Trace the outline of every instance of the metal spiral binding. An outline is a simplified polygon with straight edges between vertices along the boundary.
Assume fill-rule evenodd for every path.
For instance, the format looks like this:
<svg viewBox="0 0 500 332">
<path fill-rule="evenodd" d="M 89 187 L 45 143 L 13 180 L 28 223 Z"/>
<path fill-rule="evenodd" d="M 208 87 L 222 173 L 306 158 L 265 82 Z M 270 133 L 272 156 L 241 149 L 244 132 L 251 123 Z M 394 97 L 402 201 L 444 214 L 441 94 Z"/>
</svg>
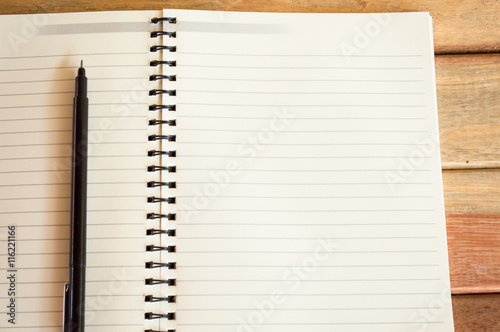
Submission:
<svg viewBox="0 0 500 332">
<path fill-rule="evenodd" d="M 176 142 L 176 135 L 153 134 L 148 136 L 148 141 L 158 141 L 159 149 L 153 149 L 148 151 L 148 157 L 176 158 L 176 150 L 164 151 L 161 147 L 161 141 L 172 142 Z M 163 229 L 161 227 L 148 227 L 146 234 L 149 237 L 160 236 L 165 235 L 169 237 L 175 237 L 176 233 L 175 229 Z M 153 221 L 159 220 L 161 226 L 161 221 L 175 221 L 176 217 L 175 213 L 157 213 L 153 212 L 147 214 L 147 220 Z M 144 263 L 146 269 L 155 269 L 164 268 L 170 270 L 176 270 L 176 262 L 162 262 L 148 261 Z M 176 278 L 167 279 L 146 278 L 144 283 L 152 287 L 160 285 L 176 286 Z M 166 246 L 151 244 L 146 245 L 146 252 L 158 252 L 175 253 L 175 245 L 168 245 Z M 145 312 L 145 320 L 151 320 L 160 319 L 175 320 L 175 313 L 171 312 L 165 313 Z M 176 204 L 176 197 L 157 197 L 153 195 L 148 195 L 147 202 L 151 204 Z M 175 303 L 177 298 L 173 295 L 163 297 L 147 294 L 144 299 L 145 302 L 158 302 Z M 153 188 L 164 187 L 170 189 L 176 189 L 176 182 L 168 181 L 155 181 L 147 181 L 147 188 Z M 147 172 L 160 172 L 175 173 L 177 167 L 173 166 L 151 165 L 147 167 Z M 159 116 L 160 119 L 153 119 L 149 120 L 149 126 L 176 127 L 176 120 L 159 120 L 164 117 Z M 149 96 L 156 96 L 160 95 L 175 96 L 177 90 L 161 89 L 153 89 L 149 91 Z M 175 75 L 168 75 L 157 74 L 148 76 L 150 81 L 158 81 L 163 80 L 172 82 L 177 80 Z M 176 52 L 176 46 L 155 45 L 150 47 L 150 52 Z M 165 37 L 172 38 L 176 38 L 176 31 L 162 31 L 160 30 L 151 32 L 151 38 Z M 161 105 L 153 104 L 149 106 L 149 111 L 158 112 L 161 114 L 162 110 L 175 111 L 175 105 Z M 176 61 L 155 60 L 150 62 L 150 66 L 154 67 L 159 66 L 176 67 Z M 151 19 L 151 24 L 158 24 L 164 22 L 172 24 L 176 24 L 176 18 L 172 17 L 167 17 L 163 18 L 155 18 Z M 145 332 L 175 332 L 175 329 L 161 330 L 146 329 Z"/>
</svg>

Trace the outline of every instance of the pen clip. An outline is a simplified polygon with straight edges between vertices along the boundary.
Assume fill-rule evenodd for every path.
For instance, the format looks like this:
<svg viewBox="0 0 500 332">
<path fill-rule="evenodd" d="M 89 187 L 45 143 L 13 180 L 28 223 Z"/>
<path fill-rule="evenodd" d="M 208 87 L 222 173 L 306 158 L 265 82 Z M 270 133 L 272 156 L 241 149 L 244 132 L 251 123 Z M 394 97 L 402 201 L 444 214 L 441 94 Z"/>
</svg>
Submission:
<svg viewBox="0 0 500 332">
<path fill-rule="evenodd" d="M 69 320 L 68 316 L 70 311 L 69 304 L 70 302 L 68 297 L 70 292 L 69 293 L 70 286 L 69 288 L 69 283 L 65 283 L 63 293 L 64 291 L 63 298 L 63 311 L 62 320 L 63 318 L 62 327 L 62 331 L 65 332 L 69 329 Z"/>
</svg>

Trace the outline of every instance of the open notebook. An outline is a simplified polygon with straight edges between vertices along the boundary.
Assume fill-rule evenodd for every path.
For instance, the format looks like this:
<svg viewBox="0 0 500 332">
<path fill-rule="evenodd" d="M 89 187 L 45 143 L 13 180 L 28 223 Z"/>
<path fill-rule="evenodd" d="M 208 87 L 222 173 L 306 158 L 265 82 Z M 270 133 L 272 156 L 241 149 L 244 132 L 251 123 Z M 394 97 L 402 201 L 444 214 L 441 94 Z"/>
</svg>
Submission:
<svg viewBox="0 0 500 332">
<path fill-rule="evenodd" d="M 439 150 L 431 18 L 425 13 L 373 14 L 312 14 L 250 13 L 168 10 L 5 16 L 0 17 L 0 217 L 1 235 L 0 330 L 49 332 L 61 330 L 63 285 L 68 279 L 71 137 L 74 78 L 81 59 L 86 64 L 90 105 L 88 211 L 88 247 L 86 331 L 270 332 L 329 331 L 453 331 Z"/>
</svg>

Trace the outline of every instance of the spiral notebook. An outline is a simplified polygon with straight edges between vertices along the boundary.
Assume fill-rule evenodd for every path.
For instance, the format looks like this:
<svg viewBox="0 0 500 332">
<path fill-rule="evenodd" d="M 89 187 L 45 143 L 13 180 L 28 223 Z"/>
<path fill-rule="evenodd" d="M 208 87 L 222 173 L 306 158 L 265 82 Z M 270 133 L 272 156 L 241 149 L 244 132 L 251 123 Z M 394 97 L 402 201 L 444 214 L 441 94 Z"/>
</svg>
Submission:
<svg viewBox="0 0 500 332">
<path fill-rule="evenodd" d="M 90 103 L 86 331 L 270 332 L 327 331 L 453 331 L 439 146 L 431 18 L 428 13 L 350 14 L 248 13 L 175 10 L 155 11 L 105 12 L 0 16 L 0 149 L 1 283 L 1 330 L 50 332 L 61 330 L 63 284 L 68 281 L 72 108 L 76 69 L 83 59 L 87 71 Z"/>
</svg>

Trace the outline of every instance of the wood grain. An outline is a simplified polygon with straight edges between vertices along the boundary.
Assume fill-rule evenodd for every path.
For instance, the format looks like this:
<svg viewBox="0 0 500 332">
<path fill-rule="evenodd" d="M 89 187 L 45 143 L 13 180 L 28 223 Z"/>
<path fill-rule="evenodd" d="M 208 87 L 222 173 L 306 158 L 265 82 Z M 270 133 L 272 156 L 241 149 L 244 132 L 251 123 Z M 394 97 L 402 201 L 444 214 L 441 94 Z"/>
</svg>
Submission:
<svg viewBox="0 0 500 332">
<path fill-rule="evenodd" d="M 455 332 L 496 332 L 500 331 L 500 294 L 484 294 L 482 295 L 456 295 L 452 296 L 453 311 L 455 330 Z"/>
<path fill-rule="evenodd" d="M 436 56 L 436 74 L 439 118 L 442 165 L 444 169 L 489 168 L 500 167 L 500 54 L 455 55 L 446 55 Z"/>
<path fill-rule="evenodd" d="M 447 230 L 451 285 L 453 294 L 500 292 L 500 199 L 498 193 L 500 189 L 500 170 L 480 170 L 470 171 L 443 171 L 443 176 Z"/>
<path fill-rule="evenodd" d="M 449 254 L 451 287 L 453 294 L 484 293 L 500 292 L 500 215 L 457 215 L 449 214 L 446 216 L 447 222 L 448 244 Z"/>
<path fill-rule="evenodd" d="M 307 12 L 392 12 L 429 11 L 433 17 L 434 27 L 435 48 L 437 53 L 491 52 L 500 50 L 500 6 L 497 0 L 463 0 L 459 2 L 452 0 L 423 0 L 419 1 L 409 0 L 394 1 L 386 0 L 339 0 L 335 1 L 315 0 L 164 0 L 148 0 L 144 1 L 126 0 L 117 0 L 108 2 L 91 0 L 44 0 L 0 0 L 0 14 L 56 12 L 92 11 L 105 10 L 135 10 L 168 8 L 247 11 Z"/>
<path fill-rule="evenodd" d="M 495 169 L 489 170 L 472 170 L 450 171 L 444 171 L 443 175 L 445 206 L 446 214 L 479 215 L 483 214 L 488 215 L 500 215 L 500 170 Z"/>
</svg>

